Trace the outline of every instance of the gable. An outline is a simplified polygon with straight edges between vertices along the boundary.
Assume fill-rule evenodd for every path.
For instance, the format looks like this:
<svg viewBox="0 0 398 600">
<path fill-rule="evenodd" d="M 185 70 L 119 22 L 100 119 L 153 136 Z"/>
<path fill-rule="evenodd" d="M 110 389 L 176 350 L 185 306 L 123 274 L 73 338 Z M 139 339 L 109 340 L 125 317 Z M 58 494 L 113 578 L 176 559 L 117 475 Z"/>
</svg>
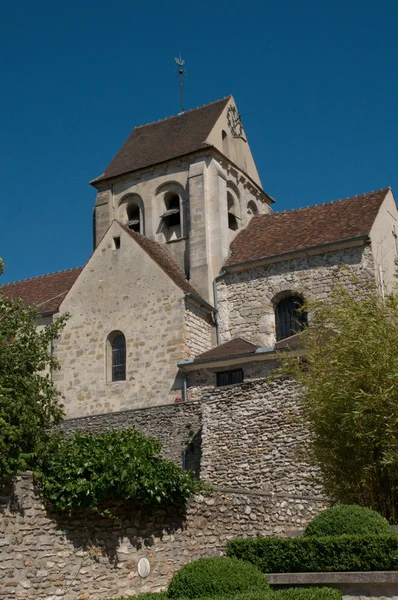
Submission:
<svg viewBox="0 0 398 600">
<path fill-rule="evenodd" d="M 118 298 L 134 298 L 135 303 L 145 302 L 148 295 L 171 295 L 183 298 L 184 293 L 195 291 L 185 279 L 183 272 L 157 243 L 132 232 L 118 222 L 114 221 L 82 271 L 71 293 L 67 295 L 62 304 L 62 311 L 71 311 L 70 305 L 74 304 L 77 297 L 88 306 L 96 306 L 98 310 L 106 311 L 112 307 L 113 302 L 119 302 Z"/>
</svg>

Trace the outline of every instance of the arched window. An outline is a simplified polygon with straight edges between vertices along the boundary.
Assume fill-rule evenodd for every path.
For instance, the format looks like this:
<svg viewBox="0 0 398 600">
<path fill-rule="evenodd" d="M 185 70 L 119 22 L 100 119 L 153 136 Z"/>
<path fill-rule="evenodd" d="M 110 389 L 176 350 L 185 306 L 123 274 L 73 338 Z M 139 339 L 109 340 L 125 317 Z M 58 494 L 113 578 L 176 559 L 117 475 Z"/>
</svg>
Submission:
<svg viewBox="0 0 398 600">
<path fill-rule="evenodd" d="M 228 138 L 227 134 L 223 129 L 222 132 L 222 146 L 224 155 L 228 156 L 229 154 L 229 149 Z"/>
<path fill-rule="evenodd" d="M 297 295 L 290 295 L 279 301 L 275 308 L 276 341 L 279 341 L 291 336 L 303 330 L 308 324 L 308 320 L 307 313 L 301 309 L 304 303 L 303 299 Z"/>
<path fill-rule="evenodd" d="M 116 382 L 117 381 L 124 381 L 126 378 L 126 342 L 125 337 L 121 331 L 114 331 L 108 336 L 107 345 L 107 367 L 108 381 Z"/>
<path fill-rule="evenodd" d="M 236 213 L 236 209 L 234 199 L 231 193 L 227 191 L 228 213 L 228 226 L 230 230 L 236 231 L 239 227 L 237 217 L 235 213 Z"/>
<path fill-rule="evenodd" d="M 121 199 L 119 203 L 118 214 L 118 218 L 131 230 L 142 235 L 145 235 L 145 213 L 143 200 L 140 195 L 134 193 L 132 194 L 128 194 Z"/>
<path fill-rule="evenodd" d="M 182 234 L 181 229 L 181 217 L 180 196 L 174 192 L 167 192 L 164 197 L 164 201 L 166 210 L 161 216 L 161 228 L 165 236 L 167 241 L 180 238 Z"/>
<path fill-rule="evenodd" d="M 140 210 L 139 206 L 135 203 L 129 203 L 127 206 L 127 225 L 129 229 L 138 233 L 141 233 L 141 225 Z"/>
<path fill-rule="evenodd" d="M 250 200 L 247 205 L 247 214 L 250 215 L 258 215 L 259 213 L 258 207 L 257 207 L 256 203 L 252 200 Z"/>
</svg>

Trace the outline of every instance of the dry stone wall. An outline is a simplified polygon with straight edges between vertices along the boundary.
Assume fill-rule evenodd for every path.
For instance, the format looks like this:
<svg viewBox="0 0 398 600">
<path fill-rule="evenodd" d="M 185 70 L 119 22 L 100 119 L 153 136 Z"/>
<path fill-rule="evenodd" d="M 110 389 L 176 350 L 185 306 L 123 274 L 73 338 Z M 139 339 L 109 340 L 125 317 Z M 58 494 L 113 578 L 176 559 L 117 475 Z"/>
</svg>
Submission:
<svg viewBox="0 0 398 600">
<path fill-rule="evenodd" d="M 180 507 L 164 507 L 146 512 L 136 505 L 112 506 L 116 518 L 110 519 L 93 514 L 85 516 L 79 513 L 58 514 L 45 507 L 36 494 L 32 479 L 28 474 L 17 480 L 13 490 L 5 488 L 0 489 L 0 598 L 7 600 L 58 600 L 102 600 L 164 589 L 176 569 L 188 562 L 203 556 L 223 554 L 227 540 L 231 538 L 270 534 L 287 535 L 302 527 L 324 506 L 324 502 L 276 497 L 271 495 L 239 494 L 217 492 L 208 497 L 200 496 L 193 498 L 186 510 Z M 140 559 L 149 560 L 150 572 L 146 578 L 139 575 L 138 568 Z"/>
<path fill-rule="evenodd" d="M 348 287 L 374 283 L 374 261 L 370 245 L 299 258 L 271 264 L 234 273 L 229 273 L 217 283 L 219 306 L 219 314 L 221 343 L 238 336 L 243 337 L 263 347 L 272 347 L 275 342 L 275 331 L 274 300 L 283 293 L 291 291 L 300 292 L 305 299 L 327 299 L 334 284 L 340 283 Z"/>
</svg>

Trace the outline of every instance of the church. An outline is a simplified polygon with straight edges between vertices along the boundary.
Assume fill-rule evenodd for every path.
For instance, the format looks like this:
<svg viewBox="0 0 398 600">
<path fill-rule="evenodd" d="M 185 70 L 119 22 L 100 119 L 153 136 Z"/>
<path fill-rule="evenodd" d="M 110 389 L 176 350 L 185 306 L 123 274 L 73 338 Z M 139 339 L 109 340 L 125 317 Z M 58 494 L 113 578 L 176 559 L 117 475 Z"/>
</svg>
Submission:
<svg viewBox="0 0 398 600">
<path fill-rule="evenodd" d="M 66 421 L 105 415 L 122 415 L 139 410 L 221 398 L 226 392 L 238 402 L 245 384 L 263 382 L 274 367 L 278 351 L 297 346 L 298 332 L 307 325 L 308 315 L 297 310 L 306 299 L 326 299 L 335 282 L 353 285 L 351 273 L 362 283 L 375 283 L 382 295 L 392 289 L 397 251 L 397 210 L 392 191 L 387 188 L 332 202 L 295 210 L 274 213 L 274 199 L 264 192 L 237 107 L 232 96 L 134 129 L 104 172 L 89 183 L 98 190 L 94 210 L 94 249 L 85 266 L 0 286 L 0 291 L 7 297 L 18 297 L 38 308 L 41 327 L 64 312 L 71 316 L 53 350 L 62 369 L 52 374 L 64 398 Z"/>
</svg>

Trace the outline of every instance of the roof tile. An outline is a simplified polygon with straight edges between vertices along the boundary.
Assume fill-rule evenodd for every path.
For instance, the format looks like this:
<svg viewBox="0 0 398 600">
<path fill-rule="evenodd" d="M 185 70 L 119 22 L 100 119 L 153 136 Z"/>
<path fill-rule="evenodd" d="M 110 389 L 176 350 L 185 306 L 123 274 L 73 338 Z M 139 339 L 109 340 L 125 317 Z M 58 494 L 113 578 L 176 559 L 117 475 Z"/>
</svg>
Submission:
<svg viewBox="0 0 398 600">
<path fill-rule="evenodd" d="M 22 299 L 27 306 L 35 306 L 39 312 L 43 314 L 57 311 L 64 298 L 75 282 L 84 267 L 78 267 L 72 269 L 66 270 L 6 284 L 0 286 L 0 291 L 6 298 L 13 299 Z"/>
<path fill-rule="evenodd" d="M 173 159 L 207 147 L 205 141 L 229 100 L 230 96 L 198 108 L 181 113 L 163 120 L 138 127 L 134 129 L 101 176 L 91 182 L 93 185 L 97 182 Z"/>
<path fill-rule="evenodd" d="M 380 207 L 390 188 L 385 188 L 378 191 L 364 194 L 350 198 L 300 209 L 265 215 L 254 216 L 247 227 L 238 234 L 231 245 L 232 256 L 226 261 L 226 266 L 231 266 L 242 262 L 262 259 L 277 255 L 330 243 L 337 242 L 369 234 Z"/>
<path fill-rule="evenodd" d="M 242 338 L 238 337 L 213 348 L 195 357 L 195 362 L 206 361 L 212 359 L 226 358 L 227 357 L 254 353 L 260 347 Z"/>
</svg>

